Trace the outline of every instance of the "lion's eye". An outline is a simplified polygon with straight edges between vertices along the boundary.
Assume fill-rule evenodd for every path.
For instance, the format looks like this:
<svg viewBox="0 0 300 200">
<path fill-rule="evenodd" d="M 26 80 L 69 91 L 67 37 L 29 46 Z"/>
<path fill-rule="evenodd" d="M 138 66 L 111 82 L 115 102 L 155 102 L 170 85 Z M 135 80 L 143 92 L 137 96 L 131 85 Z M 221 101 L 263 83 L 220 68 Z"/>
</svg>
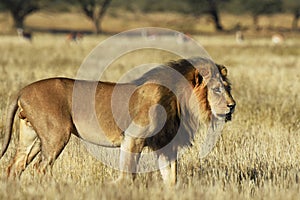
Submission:
<svg viewBox="0 0 300 200">
<path fill-rule="evenodd" d="M 212 89 L 213 91 L 213 92 L 217 93 L 221 93 L 221 88 L 220 87 L 216 87 Z"/>
</svg>

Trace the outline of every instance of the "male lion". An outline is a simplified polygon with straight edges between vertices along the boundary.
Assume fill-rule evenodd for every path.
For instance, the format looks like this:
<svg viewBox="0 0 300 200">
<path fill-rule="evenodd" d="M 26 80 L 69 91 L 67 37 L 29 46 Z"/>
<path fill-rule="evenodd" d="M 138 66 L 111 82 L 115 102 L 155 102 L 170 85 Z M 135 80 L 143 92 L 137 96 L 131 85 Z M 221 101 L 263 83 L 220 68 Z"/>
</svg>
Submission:
<svg viewBox="0 0 300 200">
<path fill-rule="evenodd" d="M 230 120 L 235 106 L 235 102 L 230 93 L 230 86 L 226 77 L 227 69 L 222 65 L 217 65 L 208 59 L 198 57 L 187 59 L 181 59 L 153 69 L 146 73 L 140 78 L 130 83 L 119 84 L 104 82 L 97 82 L 59 78 L 54 78 L 38 81 L 23 88 L 15 98 L 9 108 L 1 158 L 7 150 L 11 137 L 14 118 L 17 111 L 20 119 L 20 125 L 19 142 L 16 154 L 7 171 L 7 176 L 19 177 L 23 171 L 40 151 L 41 155 L 35 166 L 43 173 L 48 166 L 52 166 L 55 160 L 68 142 L 71 133 L 85 141 L 102 146 L 113 147 L 121 147 L 120 164 L 121 174 L 119 180 L 126 177 L 133 178 L 142 149 L 146 146 L 156 152 L 163 180 L 168 184 L 174 184 L 176 180 L 176 155 L 179 148 L 190 144 L 201 120 L 212 122 L 225 121 Z M 217 135 L 217 123 L 211 123 L 211 135 Z M 99 123 L 100 130 L 94 125 L 93 120 Z M 93 98 L 92 102 L 86 99 L 90 94 Z"/>
</svg>

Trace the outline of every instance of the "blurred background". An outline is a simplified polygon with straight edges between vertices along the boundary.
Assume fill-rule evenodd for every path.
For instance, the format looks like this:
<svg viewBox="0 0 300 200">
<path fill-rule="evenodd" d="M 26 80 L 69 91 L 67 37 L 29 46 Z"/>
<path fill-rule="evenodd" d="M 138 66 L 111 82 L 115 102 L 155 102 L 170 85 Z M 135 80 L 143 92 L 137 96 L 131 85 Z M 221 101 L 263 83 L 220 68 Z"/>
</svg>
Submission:
<svg viewBox="0 0 300 200">
<path fill-rule="evenodd" d="M 162 0 L 128 0 L 124 1 L 120 0 L 0 0 L 0 34 L 16 34 L 15 28 L 21 28 L 26 31 L 59 33 L 78 32 L 88 34 L 93 33 L 98 34 L 102 33 L 111 34 L 133 28 L 148 26 L 156 26 L 175 29 L 182 32 L 192 34 L 200 33 L 233 32 L 237 31 L 256 32 L 262 33 L 278 31 L 282 32 L 299 31 L 298 23 L 300 15 L 300 1 L 290 0 L 250 0 L 246 1 L 240 0 L 188 0 L 184 1 Z"/>
</svg>

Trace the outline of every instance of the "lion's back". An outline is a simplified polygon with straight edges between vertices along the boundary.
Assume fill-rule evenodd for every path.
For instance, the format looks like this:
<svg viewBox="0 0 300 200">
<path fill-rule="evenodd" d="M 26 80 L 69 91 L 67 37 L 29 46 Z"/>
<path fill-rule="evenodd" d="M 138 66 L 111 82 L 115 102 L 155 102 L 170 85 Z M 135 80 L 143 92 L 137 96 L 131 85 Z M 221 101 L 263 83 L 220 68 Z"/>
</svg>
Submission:
<svg viewBox="0 0 300 200">
<path fill-rule="evenodd" d="M 46 79 L 35 82 L 30 84 L 23 88 L 20 92 L 20 99 L 26 100 L 32 102 L 30 103 L 36 102 L 37 104 L 40 100 L 40 103 L 45 103 L 47 104 L 52 102 L 55 103 L 60 103 L 58 102 L 59 100 L 61 104 L 61 101 L 69 99 L 72 94 L 73 87 L 74 83 L 74 80 L 65 78 L 53 78 L 49 79 Z"/>
</svg>

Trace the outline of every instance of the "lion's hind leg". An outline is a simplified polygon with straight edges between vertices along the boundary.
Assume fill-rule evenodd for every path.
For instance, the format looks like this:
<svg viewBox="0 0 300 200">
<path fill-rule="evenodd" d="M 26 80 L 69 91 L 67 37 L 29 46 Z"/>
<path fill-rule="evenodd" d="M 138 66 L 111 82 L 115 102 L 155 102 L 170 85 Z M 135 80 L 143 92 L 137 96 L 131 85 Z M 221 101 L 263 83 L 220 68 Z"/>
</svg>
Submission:
<svg viewBox="0 0 300 200">
<path fill-rule="evenodd" d="M 20 120 L 19 141 L 16 153 L 14 158 L 11 163 L 7 169 L 7 177 L 19 178 L 21 174 L 25 169 L 27 165 L 31 162 L 33 158 L 39 151 L 39 149 L 37 152 L 37 147 L 36 143 L 38 143 L 38 138 L 36 133 L 29 122 L 24 119 L 20 119 Z"/>
<path fill-rule="evenodd" d="M 35 165 L 39 173 L 46 174 L 46 172 L 52 174 L 52 167 L 55 161 L 62 151 L 69 140 L 71 135 L 71 131 L 66 124 L 65 122 L 63 129 L 63 126 L 59 126 L 55 128 L 50 130 L 48 129 L 39 129 L 38 132 L 40 137 L 41 143 L 41 155 L 40 159 Z M 43 132 L 43 134 L 39 134 Z"/>
<path fill-rule="evenodd" d="M 32 148 L 29 155 L 28 154 L 27 161 L 27 165 L 31 163 L 32 161 L 41 150 L 41 144 L 40 139 L 37 139 Z"/>
</svg>

